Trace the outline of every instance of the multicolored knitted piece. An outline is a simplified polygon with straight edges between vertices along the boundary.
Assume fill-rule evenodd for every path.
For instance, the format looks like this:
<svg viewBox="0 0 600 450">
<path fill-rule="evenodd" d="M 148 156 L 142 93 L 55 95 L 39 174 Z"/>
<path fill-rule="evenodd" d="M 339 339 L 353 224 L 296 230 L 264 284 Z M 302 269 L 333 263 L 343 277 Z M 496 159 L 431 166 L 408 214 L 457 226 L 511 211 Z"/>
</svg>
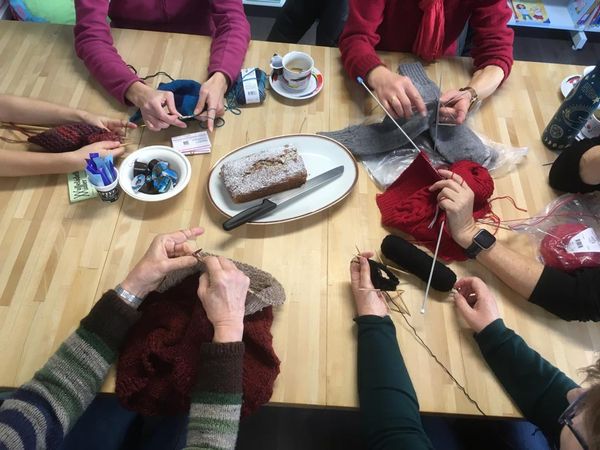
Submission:
<svg viewBox="0 0 600 450">
<path fill-rule="evenodd" d="M 104 141 L 121 141 L 120 136 L 114 133 L 96 126 L 84 123 L 74 123 L 59 126 L 48 130 L 28 138 L 29 142 L 40 146 L 50 152 L 56 153 L 73 151 L 95 142 Z"/>
</svg>

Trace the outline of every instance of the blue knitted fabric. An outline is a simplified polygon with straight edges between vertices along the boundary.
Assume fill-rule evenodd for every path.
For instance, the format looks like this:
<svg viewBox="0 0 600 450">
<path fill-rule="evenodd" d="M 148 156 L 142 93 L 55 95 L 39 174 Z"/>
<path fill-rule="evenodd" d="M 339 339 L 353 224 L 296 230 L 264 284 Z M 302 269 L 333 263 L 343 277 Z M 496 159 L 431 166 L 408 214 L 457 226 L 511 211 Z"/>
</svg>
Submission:
<svg viewBox="0 0 600 450">
<path fill-rule="evenodd" d="M 171 82 L 158 84 L 158 90 L 169 91 L 173 92 L 176 108 L 179 113 L 184 116 L 192 115 L 199 99 L 199 95 L 201 84 L 193 80 L 182 80 L 178 79 Z M 132 115 L 129 120 L 134 123 L 139 122 L 142 117 L 139 109 Z"/>
</svg>

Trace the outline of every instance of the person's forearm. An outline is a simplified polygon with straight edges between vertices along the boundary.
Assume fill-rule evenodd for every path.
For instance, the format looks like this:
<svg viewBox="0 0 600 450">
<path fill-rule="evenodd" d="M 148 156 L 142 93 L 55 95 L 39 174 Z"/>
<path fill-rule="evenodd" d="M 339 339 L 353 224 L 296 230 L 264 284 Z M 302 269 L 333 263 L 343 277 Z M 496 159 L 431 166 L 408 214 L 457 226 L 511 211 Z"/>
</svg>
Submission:
<svg viewBox="0 0 600 450">
<path fill-rule="evenodd" d="M 244 342 L 229 342 L 225 343 L 210 343 L 202 344 L 200 351 L 200 364 L 197 384 L 192 393 L 192 399 L 185 450 L 212 448 L 217 448 L 225 450 L 233 450 L 236 445 L 242 399 L 242 381 L 244 346 Z"/>
<path fill-rule="evenodd" d="M 14 448 L 15 442 L 22 442 L 25 449 L 50 448 L 59 448 L 62 440 L 93 399 L 100 388 L 111 364 L 116 360 L 118 351 L 131 325 L 137 320 L 139 313 L 122 301 L 114 291 L 107 291 L 77 329 L 60 347 L 44 366 L 34 376 L 32 380 L 22 386 L 0 406 L 0 448 Z"/>
<path fill-rule="evenodd" d="M 490 249 L 481 251 L 477 256 L 476 260 L 487 268 L 505 283 L 522 296 L 528 299 L 531 295 L 542 274 L 544 266 L 539 262 L 532 258 L 526 257 L 512 250 L 501 242 L 497 241 Z M 479 227 L 473 226 L 473 227 L 457 236 L 453 237 L 457 244 L 465 249 L 471 245 L 475 234 L 479 231 Z"/>
<path fill-rule="evenodd" d="M 468 85 L 474 89 L 478 93 L 478 98 L 482 100 L 492 95 L 501 83 L 504 78 L 504 71 L 499 67 L 494 65 L 490 65 L 474 72 L 474 73 Z"/>
<path fill-rule="evenodd" d="M 474 336 L 487 363 L 507 392 L 527 419 L 540 427 L 547 436 L 556 439 L 561 427 L 556 420 L 568 404 L 566 394 L 572 389 L 577 388 L 577 384 L 527 345 L 524 340 L 513 331 L 505 327 L 502 319 L 498 319 Z"/>
<path fill-rule="evenodd" d="M 87 113 L 81 110 L 59 105 L 36 99 L 20 97 L 8 95 L 0 95 L 0 121 L 24 124 L 55 125 L 72 122 L 82 122 Z"/>
<path fill-rule="evenodd" d="M 383 317 L 366 315 L 355 318 L 358 325 L 357 365 L 358 391 L 363 430 L 367 449 L 372 450 L 396 449 L 403 448 L 415 450 L 433 448 L 423 429 L 420 417 L 417 397 L 398 346 L 394 325 L 389 316 Z"/>
<path fill-rule="evenodd" d="M 82 170 L 85 166 L 85 162 L 81 159 L 75 158 L 72 153 L 68 152 L 64 153 L 48 153 L 0 149 L 0 177 L 10 177 L 67 173 Z"/>
</svg>

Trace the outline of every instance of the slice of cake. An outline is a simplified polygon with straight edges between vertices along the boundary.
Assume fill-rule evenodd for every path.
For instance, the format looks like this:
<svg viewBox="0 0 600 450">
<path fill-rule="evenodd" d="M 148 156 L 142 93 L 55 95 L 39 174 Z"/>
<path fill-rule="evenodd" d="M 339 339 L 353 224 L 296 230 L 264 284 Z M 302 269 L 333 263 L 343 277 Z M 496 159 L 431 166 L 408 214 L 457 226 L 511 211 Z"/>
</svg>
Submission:
<svg viewBox="0 0 600 450">
<path fill-rule="evenodd" d="M 281 148 L 264 150 L 223 164 L 221 170 L 221 176 L 227 190 L 236 204 L 249 201 L 301 186 L 306 182 L 307 174 L 304 162 L 294 146 L 287 144 Z"/>
</svg>

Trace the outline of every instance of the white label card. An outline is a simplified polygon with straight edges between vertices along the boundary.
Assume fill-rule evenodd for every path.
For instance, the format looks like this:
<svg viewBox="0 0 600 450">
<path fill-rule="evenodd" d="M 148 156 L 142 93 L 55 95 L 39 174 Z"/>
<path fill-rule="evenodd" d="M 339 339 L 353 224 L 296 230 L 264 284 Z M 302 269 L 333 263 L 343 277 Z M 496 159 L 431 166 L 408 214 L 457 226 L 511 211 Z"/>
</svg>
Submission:
<svg viewBox="0 0 600 450">
<path fill-rule="evenodd" d="M 572 238 L 570 240 L 566 247 L 567 252 L 574 254 L 581 253 L 600 252 L 600 242 L 598 237 L 593 228 L 587 228 L 580 232 Z"/>
<path fill-rule="evenodd" d="M 256 75 L 255 68 L 247 68 L 241 70 L 242 81 L 246 102 L 247 104 L 260 103 L 260 98 L 257 80 Z"/>
<path fill-rule="evenodd" d="M 182 135 L 171 138 L 173 147 L 176 150 L 184 154 L 191 154 L 210 153 L 211 149 L 211 145 L 209 137 L 206 131 L 199 132 Z"/>
</svg>

